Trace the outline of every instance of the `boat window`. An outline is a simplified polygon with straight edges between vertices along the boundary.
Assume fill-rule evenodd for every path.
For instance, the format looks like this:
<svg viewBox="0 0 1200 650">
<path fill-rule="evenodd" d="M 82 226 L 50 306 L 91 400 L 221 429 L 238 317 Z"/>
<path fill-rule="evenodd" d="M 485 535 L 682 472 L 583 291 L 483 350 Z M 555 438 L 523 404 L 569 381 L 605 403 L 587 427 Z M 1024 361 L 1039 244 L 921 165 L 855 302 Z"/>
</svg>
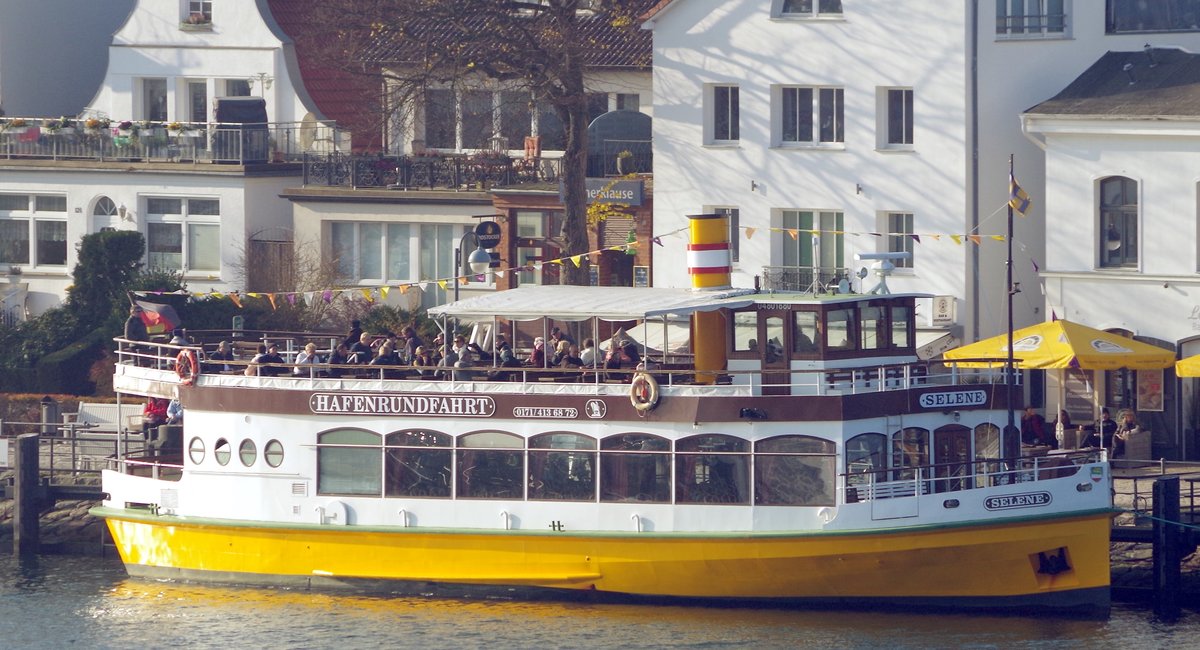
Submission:
<svg viewBox="0 0 1200 650">
<path fill-rule="evenodd" d="M 855 323 L 853 308 L 829 310 L 826 314 L 826 338 L 825 345 L 827 349 L 836 350 L 854 350 L 856 338 L 854 333 Z"/>
<path fill-rule="evenodd" d="M 754 503 L 760 505 L 816 506 L 834 505 L 836 480 L 836 447 L 833 442 L 810 436 L 798 435 L 784 435 L 760 441 L 755 444 L 754 472 L 755 476 Z"/>
<path fill-rule="evenodd" d="M 228 464 L 231 456 L 231 447 L 229 441 L 224 438 L 219 438 L 214 446 L 214 456 L 219 465 L 224 466 Z"/>
<path fill-rule="evenodd" d="M 198 465 L 202 463 L 205 457 L 205 446 L 203 440 L 199 437 L 193 437 L 189 443 L 189 458 L 193 464 Z"/>
<path fill-rule="evenodd" d="M 860 350 L 873 350 L 885 347 L 887 343 L 887 337 L 886 322 L 884 318 L 883 308 L 878 306 L 863 306 L 859 309 L 861 341 Z"/>
<path fill-rule="evenodd" d="M 891 311 L 891 348 L 908 348 L 912 346 L 912 339 L 910 335 L 911 321 L 911 311 L 909 307 L 905 306 L 892 306 Z"/>
<path fill-rule="evenodd" d="M 718 434 L 703 434 L 682 439 L 676 443 L 675 470 L 676 503 L 710 503 L 749 504 L 749 441 L 731 436 Z"/>
<path fill-rule="evenodd" d="M 773 315 L 765 318 L 763 323 L 766 342 L 766 348 L 765 361 L 769 363 L 781 360 L 784 356 L 786 351 L 783 341 L 784 340 L 785 322 L 783 317 Z"/>
<path fill-rule="evenodd" d="M 670 440 L 654 435 L 639 433 L 626 433 L 603 438 L 600 443 L 601 449 L 600 479 L 601 501 L 608 502 L 632 501 L 639 502 L 669 503 L 671 499 L 671 469 Z"/>
<path fill-rule="evenodd" d="M 264 459 L 269 466 L 273 468 L 277 468 L 282 464 L 284 456 L 284 449 L 282 444 L 279 440 L 271 439 L 264 448 Z"/>
<path fill-rule="evenodd" d="M 600 448 L 605 451 L 660 452 L 669 452 L 671 448 L 669 439 L 651 434 L 637 433 L 626 433 L 606 437 L 600 441 Z"/>
<path fill-rule="evenodd" d="M 596 439 L 580 434 L 561 432 L 536 435 L 530 439 L 528 456 L 529 474 L 528 499 L 580 501 L 594 501 L 596 488 Z"/>
<path fill-rule="evenodd" d="M 906 428 L 892 434 L 892 458 L 893 480 L 907 480 L 916 478 L 916 468 L 929 464 L 929 431 L 922 428 Z"/>
<path fill-rule="evenodd" d="M 733 351 L 738 352 L 750 352 L 757 353 L 759 343 L 757 339 L 758 333 L 758 317 L 756 311 L 739 311 L 733 313 L 733 325 L 732 329 L 733 343 Z"/>
<path fill-rule="evenodd" d="M 847 484 L 851 486 L 867 485 L 873 482 L 882 482 L 886 481 L 885 471 L 887 467 L 887 437 L 881 433 L 865 433 L 853 437 L 846 442 L 845 453 Z"/>
<path fill-rule="evenodd" d="M 377 496 L 381 494 L 382 472 L 381 436 L 373 432 L 357 429 L 339 429 L 320 433 L 318 439 L 317 494 L 348 495 L 372 495 Z"/>
<path fill-rule="evenodd" d="M 505 432 L 485 431 L 463 435 L 458 438 L 456 486 L 457 496 L 463 498 L 521 500 L 524 496 L 524 442 L 521 437 Z"/>
<path fill-rule="evenodd" d="M 817 352 L 818 322 L 819 313 L 810 311 L 799 311 L 794 313 L 793 336 L 793 345 L 794 353 L 801 355 L 811 355 Z"/>
<path fill-rule="evenodd" d="M 993 423 L 984 423 L 975 427 L 974 434 L 974 460 L 991 460 L 1001 458 L 1000 440 L 1001 428 Z M 976 465 L 977 476 L 976 481 L 977 487 L 988 487 L 989 477 L 983 474 L 995 474 L 1003 470 L 999 461 Z"/>
<path fill-rule="evenodd" d="M 423 429 L 417 429 L 391 433 L 386 436 L 384 490 L 387 497 L 418 497 L 451 498 L 451 489 L 453 458 L 453 437 L 447 434 Z"/>
<path fill-rule="evenodd" d="M 253 440 L 249 439 L 244 439 L 239 446 L 239 458 L 242 464 L 247 467 L 251 467 L 257 459 L 257 447 Z"/>
</svg>

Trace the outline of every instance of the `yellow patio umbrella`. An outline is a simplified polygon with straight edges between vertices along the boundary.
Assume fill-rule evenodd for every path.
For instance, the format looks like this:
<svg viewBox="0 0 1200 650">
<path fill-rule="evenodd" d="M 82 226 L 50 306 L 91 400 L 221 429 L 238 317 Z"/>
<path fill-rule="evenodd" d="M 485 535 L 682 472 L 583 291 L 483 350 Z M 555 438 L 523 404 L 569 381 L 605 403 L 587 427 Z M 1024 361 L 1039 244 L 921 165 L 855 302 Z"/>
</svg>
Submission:
<svg viewBox="0 0 1200 650">
<path fill-rule="evenodd" d="M 1168 367 L 1175 363 L 1175 353 L 1169 350 L 1111 333 L 1063 320 L 1036 324 L 1013 332 L 1013 355 L 1016 367 L 1023 369 L 1060 369 L 1075 368 L 1089 370 L 1138 369 L 1159 369 Z M 957 363 L 961 367 L 984 368 L 1002 366 L 1007 358 L 1007 333 L 947 351 L 943 356 L 948 361 L 971 359 Z M 1200 359 L 1196 365 L 1200 376 Z"/>
<path fill-rule="evenodd" d="M 1196 355 L 1178 361 L 1174 364 L 1177 376 L 1182 377 L 1200 377 L 1200 355 Z"/>
</svg>

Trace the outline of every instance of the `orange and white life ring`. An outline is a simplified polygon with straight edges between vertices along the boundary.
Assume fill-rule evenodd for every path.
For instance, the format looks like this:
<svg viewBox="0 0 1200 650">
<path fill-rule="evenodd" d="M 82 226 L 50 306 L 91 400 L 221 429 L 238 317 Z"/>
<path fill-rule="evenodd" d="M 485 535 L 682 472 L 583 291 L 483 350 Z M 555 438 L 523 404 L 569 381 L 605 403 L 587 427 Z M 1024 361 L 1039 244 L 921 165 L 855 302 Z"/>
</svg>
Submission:
<svg viewBox="0 0 1200 650">
<path fill-rule="evenodd" d="M 632 380 L 630 391 L 631 403 L 639 413 L 645 413 L 657 407 L 660 399 L 659 385 L 653 376 L 644 372 L 640 372 L 635 374 Z"/>
<path fill-rule="evenodd" d="M 183 385 L 188 386 L 193 385 L 200 372 L 197 356 L 195 351 L 191 349 L 184 349 L 179 352 L 176 360 L 175 369 Z"/>
</svg>

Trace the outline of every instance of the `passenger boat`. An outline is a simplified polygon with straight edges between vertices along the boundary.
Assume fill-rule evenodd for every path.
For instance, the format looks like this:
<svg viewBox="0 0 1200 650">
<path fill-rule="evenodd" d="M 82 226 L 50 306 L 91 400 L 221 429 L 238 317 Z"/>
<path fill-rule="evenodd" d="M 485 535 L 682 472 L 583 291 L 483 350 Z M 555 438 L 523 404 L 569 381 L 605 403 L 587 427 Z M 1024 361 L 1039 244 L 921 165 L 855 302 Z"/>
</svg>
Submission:
<svg viewBox="0 0 1200 650">
<path fill-rule="evenodd" d="M 882 605 L 1103 613 L 1109 608 L 1110 473 L 1102 451 L 1003 456 L 1001 438 L 1008 415 L 1004 384 L 990 374 L 917 360 L 914 323 L 917 294 L 767 293 L 727 287 L 727 250 L 717 214 L 692 219 L 688 259 L 697 287 L 690 289 L 541 286 L 489 293 L 430 310 L 436 317 L 469 324 L 486 350 L 490 332 L 544 332 L 554 325 L 639 342 L 647 363 L 633 370 L 519 368 L 503 382 L 478 369 L 475 377 L 326 376 L 315 367 L 302 376 L 249 376 L 194 367 L 199 347 L 155 346 L 137 353 L 122 345 L 114 382 L 122 398 L 179 398 L 187 414 L 176 454 L 118 457 L 102 477 L 107 499 L 92 512 L 104 518 L 129 574 L 140 577 L 292 586 L 368 588 L 395 593 L 871 607 Z"/>
</svg>

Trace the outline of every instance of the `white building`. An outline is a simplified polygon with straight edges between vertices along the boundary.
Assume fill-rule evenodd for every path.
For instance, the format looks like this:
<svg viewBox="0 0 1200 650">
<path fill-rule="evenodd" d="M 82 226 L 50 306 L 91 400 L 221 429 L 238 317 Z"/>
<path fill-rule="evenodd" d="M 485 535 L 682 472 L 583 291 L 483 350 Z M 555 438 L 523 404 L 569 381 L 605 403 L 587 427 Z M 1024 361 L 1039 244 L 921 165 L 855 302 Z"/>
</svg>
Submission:
<svg viewBox="0 0 1200 650">
<path fill-rule="evenodd" d="M 1106 53 L 1057 95 L 1029 109 L 1023 117 L 1025 132 L 1045 150 L 1046 260 L 1042 270 L 1048 308 L 1058 317 L 1117 332 L 1173 350 L 1185 357 L 1200 353 L 1200 132 L 1200 55 L 1174 48 L 1139 49 Z M 1193 458 L 1200 449 L 1195 438 L 1197 380 L 1187 379 L 1177 383 L 1169 371 L 1071 372 L 1062 388 L 1062 409 L 1076 406 L 1080 386 L 1094 386 L 1095 406 L 1135 409 L 1142 425 L 1152 431 L 1157 454 Z M 1055 412 L 1060 392 L 1056 375 L 1050 374 L 1048 412 Z"/>
<path fill-rule="evenodd" d="M 954 299 L 918 306 L 931 338 L 936 319 L 951 318 L 963 343 L 999 333 L 1005 326 L 1004 242 L 993 238 L 1005 234 L 1009 154 L 1016 158 L 1016 177 L 1034 200 L 1029 216 L 1017 220 L 1014 244 L 1017 327 L 1047 318 L 1034 264 L 1045 266 L 1042 152 L 1021 134 L 1020 115 L 1025 109 L 1055 94 L 1108 49 L 1138 49 L 1145 43 L 1200 44 L 1200 31 L 1160 32 L 1158 11 L 1113 0 L 967 0 L 958 3 L 898 0 L 677 0 L 661 3 L 645 18 L 654 35 L 656 234 L 682 228 L 685 215 L 723 210 L 735 215 L 735 284 L 749 286 L 757 275 L 768 285 L 812 286 L 850 275 L 855 290 L 872 288 L 873 278 L 857 281 L 855 253 L 912 250 L 913 260 L 888 281 L 892 291 L 920 291 Z M 689 282 L 680 260 L 658 255 L 654 271 L 656 285 L 685 286 Z"/>
<path fill-rule="evenodd" d="M 209 0 L 142 0 L 111 39 L 107 70 L 100 89 L 90 101 L 64 113 L 113 120 L 108 128 L 85 131 L 82 118 L 77 132 L 52 132 L 30 119 L 31 128 L 0 130 L 0 273 L 10 279 L 3 308 L 8 317 L 39 313 L 62 302 L 76 259 L 76 243 L 84 235 L 108 228 L 138 230 L 147 238 L 146 266 L 179 271 L 190 288 L 199 291 L 243 290 L 256 267 L 246 261 L 258 238 L 291 241 L 292 205 L 279 197 L 286 188 L 300 184 L 301 166 L 293 162 L 306 151 L 327 151 L 350 138 L 320 124 L 326 117 L 299 80 L 303 59 L 279 24 L 304 24 L 301 11 L 285 2 L 214 3 Z M 264 97 L 269 129 L 244 133 L 213 123 L 216 97 L 252 95 Z M 123 120 L 154 122 L 132 135 L 110 130 Z M 163 128 L 168 122 L 183 122 L 192 130 L 175 134 Z M 280 6 L 279 21 L 271 11 L 271 4 Z"/>
</svg>

